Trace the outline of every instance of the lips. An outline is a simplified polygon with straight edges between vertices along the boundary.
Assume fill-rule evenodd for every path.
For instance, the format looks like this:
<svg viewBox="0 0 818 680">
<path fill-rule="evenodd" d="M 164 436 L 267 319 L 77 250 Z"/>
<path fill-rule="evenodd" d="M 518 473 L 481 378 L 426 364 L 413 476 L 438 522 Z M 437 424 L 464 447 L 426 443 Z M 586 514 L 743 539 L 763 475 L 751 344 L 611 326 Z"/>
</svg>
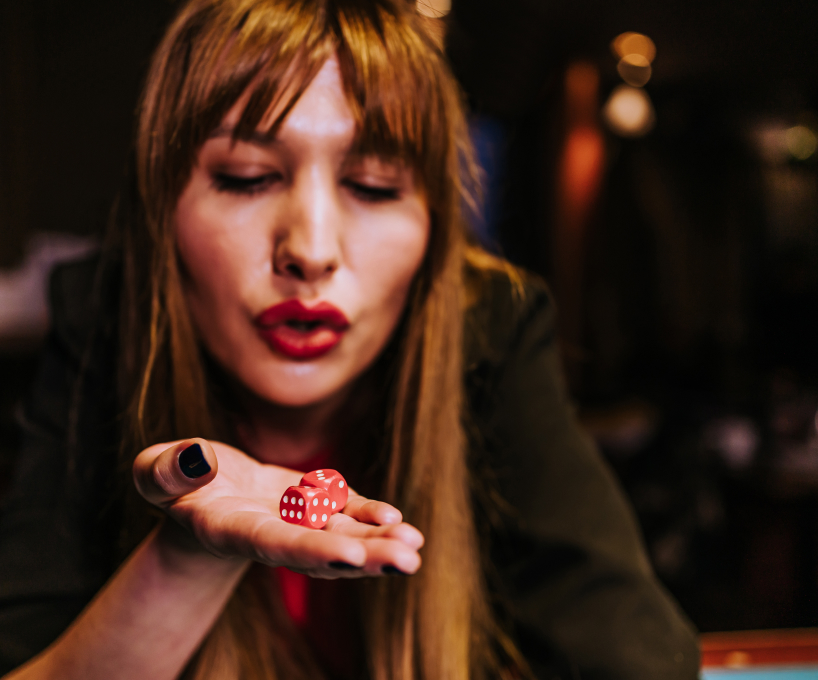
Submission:
<svg viewBox="0 0 818 680">
<path fill-rule="evenodd" d="M 339 343 L 350 323 L 341 311 L 327 302 L 321 302 L 314 306 L 308 307 L 297 298 L 272 306 L 256 317 L 255 323 L 262 338 L 276 351 L 290 358 L 306 360 L 324 355 Z"/>
</svg>

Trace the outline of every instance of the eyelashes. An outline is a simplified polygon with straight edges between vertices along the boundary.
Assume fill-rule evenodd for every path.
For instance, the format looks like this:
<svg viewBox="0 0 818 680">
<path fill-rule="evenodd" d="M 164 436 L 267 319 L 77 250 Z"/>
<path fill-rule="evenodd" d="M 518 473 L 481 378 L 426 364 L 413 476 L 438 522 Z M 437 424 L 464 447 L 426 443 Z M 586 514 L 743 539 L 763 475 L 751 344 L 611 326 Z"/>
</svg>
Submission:
<svg viewBox="0 0 818 680">
<path fill-rule="evenodd" d="M 217 191 L 228 193 L 243 195 L 253 195 L 261 192 L 265 190 L 282 176 L 278 173 L 270 173 L 262 175 L 250 177 L 237 176 L 224 173 L 215 173 L 213 176 L 213 184 Z"/>
<path fill-rule="evenodd" d="M 247 177 L 218 172 L 213 174 L 213 187 L 220 192 L 248 196 L 262 193 L 282 178 L 281 174 L 276 172 L 255 176 Z M 350 191 L 354 197 L 363 202 L 370 203 L 376 203 L 393 201 L 400 198 L 401 193 L 399 187 L 370 185 L 347 179 L 342 181 L 342 185 Z"/>
<path fill-rule="evenodd" d="M 365 185 L 351 180 L 345 180 L 343 183 L 357 198 L 365 202 L 369 202 L 373 203 L 397 200 L 400 196 L 400 191 L 397 187 Z"/>
</svg>

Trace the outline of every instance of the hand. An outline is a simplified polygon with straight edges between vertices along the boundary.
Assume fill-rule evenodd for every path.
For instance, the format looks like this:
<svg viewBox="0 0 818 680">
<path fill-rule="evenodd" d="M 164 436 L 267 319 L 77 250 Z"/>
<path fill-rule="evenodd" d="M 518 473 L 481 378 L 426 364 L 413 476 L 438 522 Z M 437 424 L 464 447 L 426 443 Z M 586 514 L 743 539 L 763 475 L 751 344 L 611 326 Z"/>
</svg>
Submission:
<svg viewBox="0 0 818 680">
<path fill-rule="evenodd" d="M 274 566 L 285 566 L 314 577 L 331 578 L 381 575 L 384 567 L 392 567 L 408 574 L 416 572 L 422 562 L 418 552 L 425 539 L 417 529 L 403 522 L 401 513 L 391 505 L 366 499 L 350 489 L 349 499 L 343 512 L 334 515 L 322 531 L 284 522 L 279 515 L 279 501 L 286 489 L 300 482 L 302 474 L 286 468 L 260 463 L 236 448 L 202 439 L 191 439 L 172 444 L 158 444 L 144 450 L 136 458 L 133 469 L 137 489 L 152 504 L 163 509 L 170 517 L 187 529 L 204 549 L 219 557 L 238 557 Z M 179 454 L 195 442 L 200 445 L 210 471 L 194 480 L 183 474 L 179 464 Z"/>
</svg>

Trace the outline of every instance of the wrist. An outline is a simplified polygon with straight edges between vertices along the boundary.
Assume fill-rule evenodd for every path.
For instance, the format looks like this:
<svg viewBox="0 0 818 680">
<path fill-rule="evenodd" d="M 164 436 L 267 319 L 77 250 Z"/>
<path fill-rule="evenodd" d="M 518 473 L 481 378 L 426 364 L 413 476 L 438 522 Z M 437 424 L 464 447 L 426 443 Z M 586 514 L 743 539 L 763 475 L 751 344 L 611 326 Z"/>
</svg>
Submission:
<svg viewBox="0 0 818 680">
<path fill-rule="evenodd" d="M 238 557 L 220 557 L 215 555 L 202 546 L 196 538 L 171 518 L 166 517 L 156 529 L 152 538 L 157 550 L 159 558 L 167 567 L 175 571 L 195 570 L 199 572 L 203 568 L 230 575 L 243 572 L 250 565 L 250 560 Z"/>
</svg>

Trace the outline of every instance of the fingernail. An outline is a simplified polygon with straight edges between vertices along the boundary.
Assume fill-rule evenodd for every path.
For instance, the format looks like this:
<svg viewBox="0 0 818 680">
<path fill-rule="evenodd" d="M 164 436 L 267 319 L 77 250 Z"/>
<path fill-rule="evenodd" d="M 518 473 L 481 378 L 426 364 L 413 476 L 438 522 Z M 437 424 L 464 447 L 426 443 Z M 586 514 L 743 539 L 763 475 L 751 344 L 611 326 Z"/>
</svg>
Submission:
<svg viewBox="0 0 818 680">
<path fill-rule="evenodd" d="M 381 569 L 382 573 L 389 575 L 409 575 L 392 565 L 384 565 Z"/>
<path fill-rule="evenodd" d="M 189 478 L 198 478 L 210 472 L 211 468 L 205 458 L 200 444 L 194 443 L 182 451 L 178 458 L 179 465 L 183 474 Z"/>
<path fill-rule="evenodd" d="M 329 563 L 329 567 L 340 570 L 348 570 L 361 569 L 358 566 L 348 563 L 341 561 L 334 561 Z"/>
</svg>

